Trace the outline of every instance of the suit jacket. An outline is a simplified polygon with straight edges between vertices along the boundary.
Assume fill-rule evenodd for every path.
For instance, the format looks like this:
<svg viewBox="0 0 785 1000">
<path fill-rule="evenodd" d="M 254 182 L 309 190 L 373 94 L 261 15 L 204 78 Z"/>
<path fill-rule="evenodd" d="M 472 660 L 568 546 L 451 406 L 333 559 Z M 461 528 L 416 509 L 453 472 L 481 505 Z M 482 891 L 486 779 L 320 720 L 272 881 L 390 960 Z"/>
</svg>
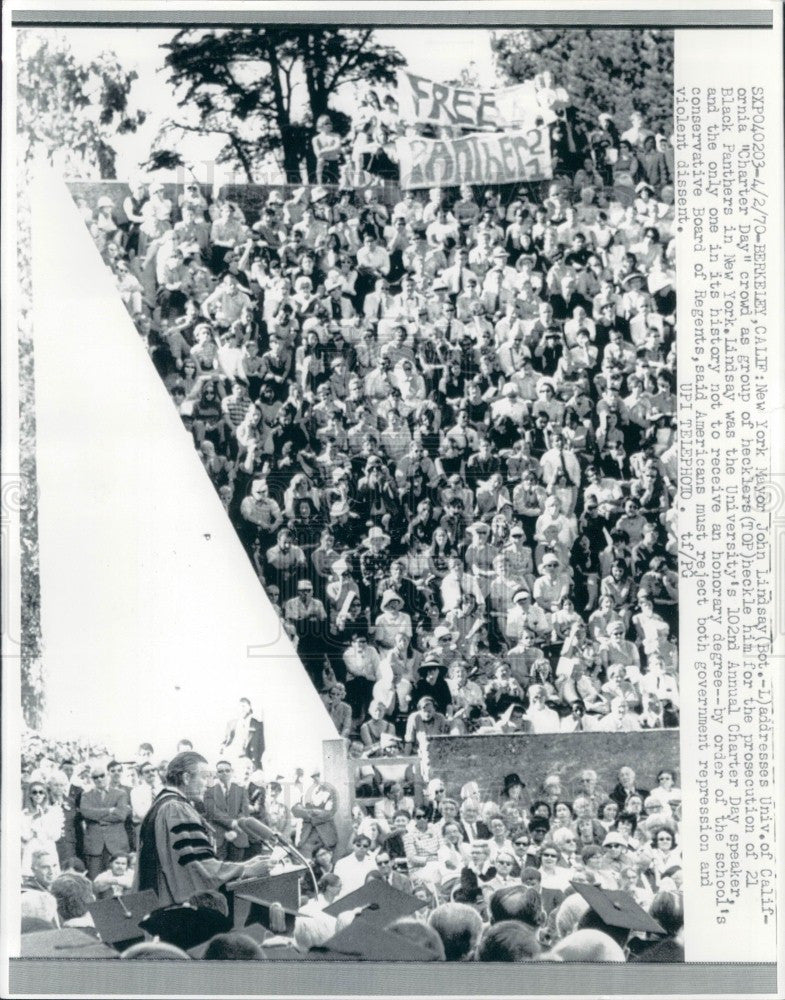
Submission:
<svg viewBox="0 0 785 1000">
<path fill-rule="evenodd" d="M 265 750 L 264 729 L 263 723 L 259 719 L 251 718 L 249 727 L 248 737 L 242 749 L 245 756 L 252 760 L 256 768 L 261 768 L 261 758 Z M 224 740 L 224 746 L 229 745 L 234 738 L 239 719 L 233 719 L 228 723 Z"/>
<path fill-rule="evenodd" d="M 291 811 L 293 815 L 302 819 L 300 843 L 305 844 L 315 833 L 324 845 L 329 848 L 334 848 L 338 841 L 337 829 L 333 818 L 337 810 L 338 798 L 336 790 L 328 783 L 320 782 L 311 786 L 306 792 L 302 802 L 294 805 Z"/>
<path fill-rule="evenodd" d="M 624 789 L 621 783 L 617 783 L 613 790 L 610 794 L 610 798 L 618 804 L 620 810 L 623 810 L 625 801 L 631 792 L 638 794 L 644 801 L 650 794 L 649 790 L 642 789 L 636 785 L 634 789 L 628 791 Z"/>
<path fill-rule="evenodd" d="M 233 821 L 250 815 L 250 805 L 246 790 L 236 783 L 231 783 L 226 791 L 220 782 L 216 782 L 213 786 L 207 789 L 204 794 L 205 815 L 214 832 L 217 851 L 224 846 L 226 832 L 231 830 Z M 235 848 L 244 848 L 249 846 L 248 836 L 241 831 L 237 831 L 237 837 L 232 843 Z"/>
<path fill-rule="evenodd" d="M 478 820 L 475 825 L 476 829 L 476 833 L 475 840 L 490 840 L 492 835 L 490 829 L 482 820 Z M 467 843 L 472 841 L 463 820 L 459 820 L 458 823 L 461 830 L 463 841 Z"/>
<path fill-rule="evenodd" d="M 84 851 L 86 855 L 99 856 L 105 847 L 110 853 L 128 852 L 129 844 L 125 823 L 130 811 L 130 804 L 127 794 L 120 789 L 107 789 L 102 793 L 95 788 L 82 792 L 79 810 L 85 822 L 84 839 Z"/>
<path fill-rule="evenodd" d="M 137 846 L 133 820 L 132 811 L 130 811 L 128 817 L 126 818 L 125 825 L 131 851 L 132 850 L 136 850 Z M 130 805 L 131 797 L 131 786 L 122 785 L 118 786 L 115 786 L 125 793 Z"/>
</svg>

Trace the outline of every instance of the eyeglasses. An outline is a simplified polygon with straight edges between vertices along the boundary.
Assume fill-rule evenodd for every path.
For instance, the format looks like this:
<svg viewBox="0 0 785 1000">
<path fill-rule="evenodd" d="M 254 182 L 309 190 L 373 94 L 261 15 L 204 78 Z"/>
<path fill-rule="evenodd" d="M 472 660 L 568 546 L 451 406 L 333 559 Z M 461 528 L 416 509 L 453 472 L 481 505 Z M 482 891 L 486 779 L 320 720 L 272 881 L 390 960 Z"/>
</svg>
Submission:
<svg viewBox="0 0 785 1000">
<path fill-rule="evenodd" d="M 525 840 L 516 840 L 514 843 L 515 846 L 520 847 L 528 847 L 529 845 L 529 841 Z"/>
<path fill-rule="evenodd" d="M 46 792 L 43 790 L 37 790 L 39 791 L 34 791 L 30 793 L 31 797 L 36 797 L 40 796 L 42 797 L 46 795 Z"/>
<path fill-rule="evenodd" d="M 416 813 L 414 818 L 417 819 L 422 819 L 427 818 L 427 815 L 424 813 Z"/>
<path fill-rule="evenodd" d="M 216 770 L 218 774 L 230 774 L 231 772 L 231 768 L 220 768 Z"/>
<path fill-rule="evenodd" d="M 92 779 L 99 779 L 104 778 L 106 777 L 106 773 L 101 773 L 97 774 L 93 774 L 91 775 Z"/>
</svg>

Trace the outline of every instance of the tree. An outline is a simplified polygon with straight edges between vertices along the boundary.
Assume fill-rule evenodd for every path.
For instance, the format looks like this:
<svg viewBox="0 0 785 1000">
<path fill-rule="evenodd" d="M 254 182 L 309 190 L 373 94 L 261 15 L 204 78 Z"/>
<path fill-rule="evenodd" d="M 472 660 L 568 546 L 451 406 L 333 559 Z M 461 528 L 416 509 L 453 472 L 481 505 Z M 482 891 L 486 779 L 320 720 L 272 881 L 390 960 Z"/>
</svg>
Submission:
<svg viewBox="0 0 785 1000">
<path fill-rule="evenodd" d="M 257 28 L 221 30 L 183 29 L 164 47 L 170 82 L 178 91 L 178 104 L 184 115 L 164 122 L 155 142 L 148 167 L 182 163 L 176 148 L 182 135 L 188 132 L 225 137 L 216 161 L 239 169 L 250 182 L 267 154 L 281 152 L 287 179 L 298 181 L 303 160 L 313 178 L 315 163 L 309 142 L 318 116 L 329 112 L 338 133 L 347 133 L 350 123 L 346 116 L 330 109 L 330 99 L 341 86 L 360 83 L 392 83 L 396 68 L 405 62 L 396 49 L 375 43 L 372 30 Z"/>
<path fill-rule="evenodd" d="M 634 110 L 641 111 L 651 129 L 669 135 L 673 128 L 673 31 L 654 29 L 613 30 L 607 29 L 527 29 L 495 36 L 492 41 L 498 67 L 510 83 L 525 81 L 544 71 L 550 71 L 556 84 L 564 86 L 572 98 L 578 118 L 588 125 L 596 124 L 598 113 L 611 113 L 621 132 L 628 126 L 630 113 Z"/>
<path fill-rule="evenodd" d="M 20 31 L 17 40 L 17 128 L 22 144 L 25 164 L 41 151 L 50 163 L 57 161 L 69 176 L 115 178 L 116 151 L 111 143 L 116 135 L 135 131 L 145 120 L 146 112 L 129 108 L 130 91 L 137 74 L 122 67 L 114 54 L 104 53 L 87 63 L 77 61 L 65 37 L 47 32 Z"/>
</svg>

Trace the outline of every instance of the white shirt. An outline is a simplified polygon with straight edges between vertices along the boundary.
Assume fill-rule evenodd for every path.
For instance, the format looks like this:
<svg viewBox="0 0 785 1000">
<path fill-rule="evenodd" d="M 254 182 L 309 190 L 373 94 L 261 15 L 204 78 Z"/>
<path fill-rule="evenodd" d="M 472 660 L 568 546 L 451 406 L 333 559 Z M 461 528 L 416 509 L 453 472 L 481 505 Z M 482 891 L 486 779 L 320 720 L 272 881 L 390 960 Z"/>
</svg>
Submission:
<svg viewBox="0 0 785 1000">
<path fill-rule="evenodd" d="M 558 714 L 553 710 L 545 706 L 538 709 L 531 705 L 526 716 L 532 727 L 533 733 L 558 733 L 560 730 L 560 720 Z"/>
<path fill-rule="evenodd" d="M 150 809 L 156 790 L 145 782 L 133 787 L 130 792 L 130 800 L 132 811 L 132 821 L 139 824 Z"/>
<path fill-rule="evenodd" d="M 337 861 L 334 868 L 335 873 L 342 881 L 342 897 L 360 888 L 365 884 L 365 879 L 370 872 L 376 870 L 376 862 L 369 854 L 360 862 L 353 853 Z"/>
</svg>

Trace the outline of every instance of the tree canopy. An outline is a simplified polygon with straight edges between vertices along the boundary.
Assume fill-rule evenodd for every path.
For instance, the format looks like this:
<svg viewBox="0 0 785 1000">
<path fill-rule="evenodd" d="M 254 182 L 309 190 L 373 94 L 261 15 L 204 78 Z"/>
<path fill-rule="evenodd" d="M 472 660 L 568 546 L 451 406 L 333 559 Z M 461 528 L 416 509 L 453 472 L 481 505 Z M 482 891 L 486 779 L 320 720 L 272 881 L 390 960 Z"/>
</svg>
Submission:
<svg viewBox="0 0 785 1000">
<path fill-rule="evenodd" d="M 673 31 L 654 29 L 613 30 L 609 29 L 526 29 L 494 36 L 492 43 L 498 67 L 510 83 L 521 82 L 545 71 L 550 71 L 556 84 L 564 86 L 572 97 L 578 117 L 587 123 L 595 123 L 600 112 L 611 113 L 621 131 L 628 126 L 630 113 L 636 109 L 643 114 L 649 127 L 666 135 L 671 133 L 673 126 Z"/>
<path fill-rule="evenodd" d="M 145 111 L 132 109 L 129 102 L 131 87 L 138 74 L 123 69 L 113 53 L 103 53 L 88 62 L 81 62 L 74 56 L 65 37 L 49 32 L 19 31 L 17 41 L 17 130 L 23 146 L 25 163 L 42 150 L 50 163 L 59 157 L 60 164 L 69 175 L 114 179 L 116 156 L 113 141 L 116 135 L 135 131 L 145 120 Z"/>
<path fill-rule="evenodd" d="M 251 28 L 223 30 L 183 29 L 165 47 L 169 81 L 175 87 L 183 116 L 163 122 L 147 166 L 151 168 L 181 164 L 177 146 L 184 132 L 223 136 L 225 140 L 216 161 L 238 168 L 250 182 L 268 154 L 282 153 L 283 166 L 289 180 L 300 180 L 300 164 L 305 161 L 312 177 L 314 165 L 310 141 L 316 119 L 329 111 L 337 132 L 346 133 L 350 120 L 329 107 L 330 99 L 341 86 L 354 83 L 392 83 L 396 68 L 405 62 L 396 49 L 376 43 L 372 29 Z"/>
</svg>

